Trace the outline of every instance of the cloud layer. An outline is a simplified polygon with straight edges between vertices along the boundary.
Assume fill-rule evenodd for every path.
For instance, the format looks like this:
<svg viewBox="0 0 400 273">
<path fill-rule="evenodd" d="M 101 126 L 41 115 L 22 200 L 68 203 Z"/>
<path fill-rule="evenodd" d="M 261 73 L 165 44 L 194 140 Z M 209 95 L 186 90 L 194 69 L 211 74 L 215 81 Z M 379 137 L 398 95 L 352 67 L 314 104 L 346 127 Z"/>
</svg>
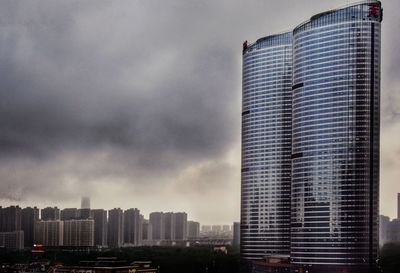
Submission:
<svg viewBox="0 0 400 273">
<path fill-rule="evenodd" d="M 239 218 L 240 164 L 240 138 L 241 42 L 293 27 L 315 13 L 341 5 L 343 1 L 305 1 L 301 3 L 289 1 L 221 1 L 217 2 L 181 1 L 151 1 L 99 1 L 93 2 L 71 1 L 4 1 L 0 3 L 0 196 L 2 204 L 78 206 L 80 195 L 91 195 L 93 206 L 108 208 L 119 206 L 124 208 L 137 207 L 146 213 L 155 210 L 185 210 L 194 218 L 206 223 L 228 223 Z M 386 190 L 395 186 L 398 169 L 400 146 L 396 138 L 399 129 L 400 101 L 397 76 L 399 71 L 398 50 L 400 41 L 396 37 L 400 21 L 390 10 L 397 10 L 399 4 L 393 0 L 384 2 L 385 14 L 383 44 L 383 64 L 382 193 L 383 197 L 393 199 L 393 192 Z M 382 204 L 385 213 L 394 214 L 391 205 Z"/>
</svg>

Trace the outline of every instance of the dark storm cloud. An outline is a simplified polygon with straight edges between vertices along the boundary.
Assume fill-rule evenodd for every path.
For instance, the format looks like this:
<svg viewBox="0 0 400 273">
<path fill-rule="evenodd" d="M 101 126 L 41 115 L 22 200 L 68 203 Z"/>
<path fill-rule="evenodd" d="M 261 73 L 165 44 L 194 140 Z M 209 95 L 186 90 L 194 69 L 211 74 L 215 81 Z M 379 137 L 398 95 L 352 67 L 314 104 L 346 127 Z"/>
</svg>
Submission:
<svg viewBox="0 0 400 273">
<path fill-rule="evenodd" d="M 216 46 L 205 51 L 193 44 L 190 52 L 184 38 L 191 35 L 190 29 L 177 31 L 183 37 L 165 37 L 166 28 L 160 24 L 164 21 L 176 20 L 171 13 L 159 18 L 160 22 L 142 21 L 146 26 L 135 26 L 137 10 L 124 10 L 126 3 L 118 7 L 104 5 L 100 8 L 82 9 L 88 13 L 82 12 L 80 4 L 72 2 L 69 6 L 69 14 L 65 15 L 65 6 L 53 7 L 52 13 L 38 13 L 39 8 L 33 5 L 33 11 L 26 9 L 5 20 L 9 23 L 2 26 L 7 33 L 0 37 L 2 46 L 0 90 L 2 99 L 0 111 L 0 141 L 1 157 L 8 157 L 15 154 L 22 156 L 47 157 L 66 149 L 97 149 L 103 145 L 110 145 L 129 152 L 141 161 L 154 165 L 166 154 L 176 154 L 186 160 L 219 154 L 232 139 L 233 123 L 228 116 L 232 113 L 231 107 L 238 96 L 232 96 L 234 85 L 225 83 L 224 75 L 232 73 L 233 63 L 226 51 Z M 146 33 L 142 32 L 141 27 L 146 27 Z"/>
</svg>

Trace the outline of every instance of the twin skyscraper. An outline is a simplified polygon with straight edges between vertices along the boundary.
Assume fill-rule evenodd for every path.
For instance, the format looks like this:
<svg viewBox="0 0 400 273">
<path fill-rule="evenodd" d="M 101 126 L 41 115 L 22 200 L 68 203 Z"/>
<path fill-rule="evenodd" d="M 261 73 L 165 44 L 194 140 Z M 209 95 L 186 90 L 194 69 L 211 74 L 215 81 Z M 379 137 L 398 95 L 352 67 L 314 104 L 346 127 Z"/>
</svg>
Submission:
<svg viewBox="0 0 400 273">
<path fill-rule="evenodd" d="M 380 1 L 363 1 L 346 7 L 318 14 L 296 27 L 293 31 L 264 37 L 251 44 L 243 43 L 242 156 L 241 229 L 241 256 L 244 261 L 253 261 L 269 256 L 289 257 L 291 265 L 305 272 L 372 272 L 377 260 L 378 242 L 380 84 L 380 53 L 382 10 Z"/>
</svg>

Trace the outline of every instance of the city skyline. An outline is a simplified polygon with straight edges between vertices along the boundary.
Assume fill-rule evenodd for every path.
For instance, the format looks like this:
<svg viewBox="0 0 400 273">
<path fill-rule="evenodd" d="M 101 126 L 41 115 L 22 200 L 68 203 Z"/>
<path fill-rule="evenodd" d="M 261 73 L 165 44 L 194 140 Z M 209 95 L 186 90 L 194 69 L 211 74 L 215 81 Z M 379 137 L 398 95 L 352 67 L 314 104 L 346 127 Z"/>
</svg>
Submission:
<svg viewBox="0 0 400 273">
<path fill-rule="evenodd" d="M 195 219 L 203 223 L 229 223 L 239 220 L 240 188 L 240 94 L 241 44 L 244 40 L 255 41 L 259 37 L 294 27 L 314 14 L 342 6 L 350 1 L 286 1 L 274 2 L 222 1 L 215 3 L 187 3 L 178 1 L 170 3 L 99 2 L 95 5 L 70 1 L 59 4 L 48 1 L 18 3 L 0 2 L 3 34 L 0 38 L 3 75 L 0 85 L 3 99 L 0 122 L 0 176 L 0 205 L 77 207 L 80 199 L 79 193 L 91 194 L 91 207 L 104 209 L 139 207 L 147 214 L 152 211 L 186 211 Z M 400 4 L 393 0 L 384 2 L 385 16 L 382 38 L 382 69 L 381 196 L 380 213 L 394 218 L 396 214 L 396 194 L 400 189 L 397 179 L 400 175 L 399 161 L 400 145 L 396 139 L 400 132 L 399 59 L 397 52 L 400 42 L 396 35 L 400 22 L 395 13 Z"/>
<path fill-rule="evenodd" d="M 135 208 L 124 210 L 117 208 L 109 210 L 87 208 L 87 213 L 82 214 L 75 208 L 60 209 L 56 207 L 48 207 L 40 209 L 36 207 L 30 207 L 22 208 L 18 206 L 0 207 L 0 240 L 1 246 L 11 250 L 27 248 L 27 249 L 50 246 L 65 247 L 103 247 L 110 248 L 152 246 L 172 246 L 176 245 L 187 246 L 200 243 L 199 239 L 204 244 L 221 242 L 230 243 L 234 232 L 233 225 L 223 225 L 201 226 L 199 222 L 188 220 L 188 214 L 184 212 L 152 212 L 147 219 L 141 214 L 139 209 Z"/>
<path fill-rule="evenodd" d="M 134 215 L 142 217 L 147 215 L 141 213 L 140 209 L 136 208 L 114 208 L 110 209 L 98 208 L 88 208 L 88 214 L 81 215 L 79 211 L 80 209 L 76 207 L 70 207 L 66 208 L 54 206 L 39 207 L 35 206 L 29 206 L 25 207 L 17 204 L 12 205 L 4 207 L 0 206 L 0 210 L 5 209 L 7 210 L 12 209 L 12 210 L 16 209 L 21 210 L 20 218 L 24 213 L 24 212 L 35 215 L 35 220 L 59 220 L 63 221 L 74 220 L 79 220 L 93 218 L 97 217 L 93 214 L 116 210 L 120 210 L 129 214 L 134 213 Z M 159 210 L 146 214 L 149 216 L 154 213 L 157 214 L 170 215 L 168 216 L 174 215 L 173 220 L 176 216 L 181 217 L 183 213 L 187 222 L 192 222 L 200 224 L 197 220 L 191 217 L 188 217 L 187 213 L 182 211 L 165 211 Z M 211 224 L 201 224 L 200 227 L 223 226 L 232 225 L 233 223 L 224 224 L 218 223 Z M 148 221 L 149 219 L 144 218 L 140 221 L 146 220 Z M 18 230 L 20 229 L 16 228 Z"/>
</svg>

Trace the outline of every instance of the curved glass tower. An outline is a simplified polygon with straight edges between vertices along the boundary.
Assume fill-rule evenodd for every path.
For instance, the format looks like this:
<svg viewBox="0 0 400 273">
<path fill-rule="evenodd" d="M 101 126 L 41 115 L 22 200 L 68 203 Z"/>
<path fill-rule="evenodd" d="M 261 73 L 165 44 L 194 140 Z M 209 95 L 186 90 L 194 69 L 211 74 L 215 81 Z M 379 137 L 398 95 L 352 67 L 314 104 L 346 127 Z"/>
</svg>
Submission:
<svg viewBox="0 0 400 273">
<path fill-rule="evenodd" d="M 259 259 L 267 255 L 290 255 L 290 193 L 291 171 L 291 103 L 292 71 L 292 32 L 263 37 L 247 47 L 246 41 L 243 48 L 243 85 L 242 108 L 242 149 L 241 238 L 241 255 L 243 259 L 249 260 Z"/>
<path fill-rule="evenodd" d="M 293 94 L 292 168 L 291 259 L 294 264 L 316 269 L 316 272 L 351 272 L 356 269 L 367 273 L 377 258 L 378 238 L 379 159 L 380 57 L 380 34 L 382 15 L 381 4 L 377 1 L 364 1 L 347 7 L 318 14 L 293 30 Z M 324 271 L 317 271 L 320 266 Z"/>
</svg>

